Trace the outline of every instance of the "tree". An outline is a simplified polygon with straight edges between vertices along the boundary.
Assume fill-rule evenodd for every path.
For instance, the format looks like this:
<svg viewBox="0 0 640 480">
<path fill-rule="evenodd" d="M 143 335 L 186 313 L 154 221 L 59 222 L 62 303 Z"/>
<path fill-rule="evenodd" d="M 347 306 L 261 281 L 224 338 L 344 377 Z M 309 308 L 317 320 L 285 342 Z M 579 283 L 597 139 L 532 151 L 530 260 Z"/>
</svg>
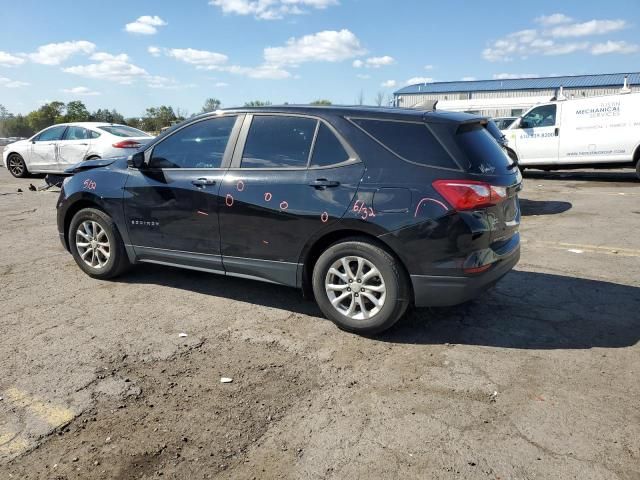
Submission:
<svg viewBox="0 0 640 480">
<path fill-rule="evenodd" d="M 64 114 L 65 110 L 65 106 L 64 102 L 54 101 L 40 107 L 38 110 L 30 112 L 26 118 L 29 125 L 33 131 L 38 131 L 57 123 L 62 123 L 65 119 Z"/>
<path fill-rule="evenodd" d="M 265 101 L 255 100 L 253 101 L 247 102 L 243 105 L 246 107 L 259 107 L 270 106 L 272 102 L 268 101 Z"/>
<path fill-rule="evenodd" d="M 122 115 L 114 109 L 110 111 L 107 109 L 99 109 L 90 115 L 90 120 L 95 121 L 109 123 L 117 123 L 121 124 L 125 122 L 123 115 Z"/>
<path fill-rule="evenodd" d="M 0 135 L 11 137 L 30 137 L 35 132 L 29 125 L 25 116 L 19 114 L 15 116 L 11 115 L 0 123 Z"/>
<path fill-rule="evenodd" d="M 324 106 L 332 105 L 332 103 L 330 100 L 324 99 L 319 99 L 311 102 L 310 101 L 310 105 L 326 105 Z"/>
<path fill-rule="evenodd" d="M 363 105 L 364 103 L 364 94 L 363 90 L 360 90 L 359 94 L 356 100 L 356 104 L 359 105 Z"/>
<path fill-rule="evenodd" d="M 82 122 L 89 121 L 91 116 L 89 112 L 83 102 L 78 100 L 67 103 L 66 108 L 66 113 L 65 120 L 68 122 Z"/>
<path fill-rule="evenodd" d="M 376 95 L 375 99 L 375 103 L 378 107 L 382 106 L 385 102 L 385 93 L 381 91 L 379 91 Z"/>
<path fill-rule="evenodd" d="M 219 99 L 215 98 L 208 98 L 205 102 L 202 108 L 202 113 L 206 113 L 215 111 L 219 109 L 221 105 L 221 101 Z"/>
<path fill-rule="evenodd" d="M 4 105 L 0 104 L 0 120 L 5 120 L 12 116 L 11 115 Z"/>
<path fill-rule="evenodd" d="M 178 120 L 178 119 L 172 107 L 163 105 L 159 107 L 151 107 L 146 109 L 142 124 L 144 130 L 159 132 L 164 127 L 170 126 Z"/>
</svg>

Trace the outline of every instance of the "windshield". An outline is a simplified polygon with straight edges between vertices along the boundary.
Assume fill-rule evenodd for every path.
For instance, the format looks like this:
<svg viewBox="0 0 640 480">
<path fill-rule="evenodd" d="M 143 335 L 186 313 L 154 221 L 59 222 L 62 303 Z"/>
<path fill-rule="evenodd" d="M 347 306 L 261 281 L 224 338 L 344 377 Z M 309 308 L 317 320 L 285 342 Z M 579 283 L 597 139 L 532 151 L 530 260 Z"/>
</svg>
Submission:
<svg viewBox="0 0 640 480">
<path fill-rule="evenodd" d="M 112 125 L 108 126 L 101 126 L 97 128 L 113 135 L 120 137 L 150 137 L 152 136 L 142 131 L 129 126 L 121 125 Z"/>
</svg>

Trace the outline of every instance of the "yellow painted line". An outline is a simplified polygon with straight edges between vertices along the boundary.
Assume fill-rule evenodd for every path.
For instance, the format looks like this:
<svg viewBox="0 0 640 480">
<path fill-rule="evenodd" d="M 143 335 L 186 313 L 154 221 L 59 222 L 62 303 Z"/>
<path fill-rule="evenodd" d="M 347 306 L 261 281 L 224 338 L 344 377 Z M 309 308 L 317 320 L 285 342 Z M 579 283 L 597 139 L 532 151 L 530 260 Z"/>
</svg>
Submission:
<svg viewBox="0 0 640 480">
<path fill-rule="evenodd" d="M 0 433 L 0 454 L 11 455 L 18 455 L 28 450 L 29 444 L 26 439 L 25 439 L 18 434 L 14 432 L 9 432 L 7 433 Z"/>
<path fill-rule="evenodd" d="M 53 427 L 57 427 L 67 423 L 74 418 L 74 413 L 69 409 L 62 407 L 48 404 L 35 397 L 31 397 L 26 393 L 12 387 L 5 391 L 4 395 L 5 400 L 13 404 L 14 406 L 23 408 L 46 422 Z"/>
<path fill-rule="evenodd" d="M 605 246 L 559 242 L 555 242 L 539 240 L 527 240 L 522 243 L 542 244 L 552 248 L 565 250 L 572 249 L 579 249 L 591 253 L 597 253 L 633 257 L 640 257 L 640 249 L 634 249 Z"/>
</svg>

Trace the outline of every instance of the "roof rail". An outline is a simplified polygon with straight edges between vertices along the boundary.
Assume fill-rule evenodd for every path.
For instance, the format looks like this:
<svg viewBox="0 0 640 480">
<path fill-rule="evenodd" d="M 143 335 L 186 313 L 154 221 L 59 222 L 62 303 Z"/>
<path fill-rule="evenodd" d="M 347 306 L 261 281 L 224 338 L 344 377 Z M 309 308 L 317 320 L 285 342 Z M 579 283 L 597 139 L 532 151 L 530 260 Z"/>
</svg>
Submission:
<svg viewBox="0 0 640 480">
<path fill-rule="evenodd" d="M 428 111 L 435 111 L 438 100 L 428 100 L 417 103 L 411 107 L 414 109 Z"/>
</svg>

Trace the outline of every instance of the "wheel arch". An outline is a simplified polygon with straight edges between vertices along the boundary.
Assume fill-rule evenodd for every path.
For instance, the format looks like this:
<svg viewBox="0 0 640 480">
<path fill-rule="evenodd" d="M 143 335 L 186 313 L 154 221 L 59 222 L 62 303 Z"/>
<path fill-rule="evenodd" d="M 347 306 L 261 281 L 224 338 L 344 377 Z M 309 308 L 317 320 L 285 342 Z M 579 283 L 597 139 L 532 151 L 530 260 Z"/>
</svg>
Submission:
<svg viewBox="0 0 640 480">
<path fill-rule="evenodd" d="M 91 208 L 102 211 L 106 214 L 108 214 L 102 206 L 96 201 L 90 198 L 84 197 L 71 204 L 68 208 L 65 213 L 64 220 L 64 242 L 68 251 L 70 247 L 69 242 L 69 230 L 71 222 L 74 216 L 81 210 L 87 208 Z"/>
<path fill-rule="evenodd" d="M 347 228 L 330 231 L 318 238 L 303 252 L 300 263 L 303 266 L 299 272 L 300 283 L 306 298 L 313 298 L 312 281 L 313 270 L 316 263 L 320 256 L 327 248 L 333 244 L 349 238 L 360 238 L 365 239 L 375 244 L 394 257 L 400 267 L 406 276 L 409 285 L 411 298 L 413 299 L 413 292 L 407 267 L 402 260 L 389 245 L 378 237 L 365 231 Z"/>
</svg>

